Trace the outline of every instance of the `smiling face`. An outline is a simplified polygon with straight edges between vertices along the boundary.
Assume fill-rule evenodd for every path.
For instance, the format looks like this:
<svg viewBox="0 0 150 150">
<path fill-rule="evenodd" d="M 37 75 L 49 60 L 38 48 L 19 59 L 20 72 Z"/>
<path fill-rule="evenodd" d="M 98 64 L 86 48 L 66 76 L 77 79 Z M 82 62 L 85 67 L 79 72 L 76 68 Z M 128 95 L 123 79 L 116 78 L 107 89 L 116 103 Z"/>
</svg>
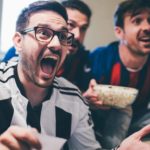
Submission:
<svg viewBox="0 0 150 150">
<path fill-rule="evenodd" d="M 60 42 L 57 35 L 54 36 L 51 41 L 47 43 L 39 41 L 35 38 L 35 33 L 36 32 L 32 31 L 24 35 L 22 35 L 18 32 L 15 34 L 13 39 L 17 50 L 18 50 L 20 56 L 20 60 L 18 66 L 18 73 L 21 81 L 24 82 L 24 80 L 30 81 L 32 83 L 41 87 L 48 87 L 52 82 L 58 70 L 61 66 L 66 56 L 67 52 L 67 46 L 63 46 Z M 56 13 L 52 11 L 38 11 L 40 12 L 33 13 L 30 17 L 28 26 L 25 28 L 30 28 L 38 26 L 43 27 L 49 28 L 56 31 L 62 31 L 67 30 L 67 24 L 63 17 Z M 40 34 L 46 34 L 42 32 L 44 31 L 40 31 Z"/>
<path fill-rule="evenodd" d="M 86 33 L 89 25 L 89 22 L 87 16 L 79 11 L 79 10 L 74 9 L 66 8 L 68 16 L 68 29 L 72 34 L 73 32 L 75 40 L 73 45 L 69 47 L 69 51 L 72 55 L 73 54 L 79 49 L 80 45 L 82 45 L 85 38 Z"/>
<path fill-rule="evenodd" d="M 150 53 L 150 9 L 145 9 L 141 11 L 132 17 L 131 14 L 127 13 L 124 17 L 124 28 L 116 27 L 116 34 L 119 38 L 123 44 L 125 44 L 128 49 L 129 50 L 133 53 L 137 55 L 141 55 L 142 56 L 146 55 Z"/>
</svg>

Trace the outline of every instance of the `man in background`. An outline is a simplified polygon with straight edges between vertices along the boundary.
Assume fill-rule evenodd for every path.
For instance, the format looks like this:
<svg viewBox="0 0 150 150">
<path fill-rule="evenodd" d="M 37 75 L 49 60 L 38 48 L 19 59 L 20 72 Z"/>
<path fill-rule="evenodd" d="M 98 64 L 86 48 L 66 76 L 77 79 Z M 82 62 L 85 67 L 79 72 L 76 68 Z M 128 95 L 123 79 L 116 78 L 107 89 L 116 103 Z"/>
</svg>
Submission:
<svg viewBox="0 0 150 150">
<path fill-rule="evenodd" d="M 66 8 L 68 16 L 68 29 L 72 34 L 73 32 L 75 41 L 74 39 L 73 45 L 72 45 L 69 47 L 68 56 L 65 62 L 58 75 L 60 75 L 64 77 L 79 87 L 81 91 L 83 91 L 87 88 L 88 84 L 87 82 L 83 82 L 86 77 L 89 77 L 86 75 L 85 77 L 85 73 L 89 72 L 88 67 L 86 70 L 85 66 L 86 68 L 88 64 L 88 59 L 89 51 L 85 49 L 84 45 L 83 44 L 88 28 L 89 27 L 92 13 L 88 5 L 82 1 L 78 0 L 64 0 L 62 3 L 62 5 Z"/>
<path fill-rule="evenodd" d="M 105 47 L 99 47 L 91 52 L 90 56 L 92 69 L 92 75 L 98 84 L 106 84 L 123 86 L 136 88 L 140 91 L 137 98 L 132 106 L 133 110 L 133 118 L 131 118 L 131 114 L 127 111 L 123 111 L 122 115 L 119 109 L 112 108 L 104 110 L 100 109 L 105 106 L 103 105 L 102 101 L 97 101 L 96 95 L 94 98 L 86 93 L 85 92 L 85 96 L 90 97 L 89 100 L 90 103 L 98 108 L 97 110 L 93 110 L 92 113 L 95 125 L 95 130 L 100 134 L 98 135 L 102 134 L 102 141 L 104 141 L 104 147 L 112 146 L 110 141 L 117 144 L 128 134 L 128 126 L 129 128 L 129 134 L 130 134 L 140 129 L 145 125 L 150 123 L 150 109 L 149 105 L 150 101 L 150 45 L 150 0 L 126 0 L 119 4 L 114 16 L 115 32 L 116 36 L 119 40 L 119 42 L 114 42 Z M 88 91 L 92 90 L 96 83 L 92 80 Z M 129 124 L 131 120 L 131 125 Z"/>
</svg>

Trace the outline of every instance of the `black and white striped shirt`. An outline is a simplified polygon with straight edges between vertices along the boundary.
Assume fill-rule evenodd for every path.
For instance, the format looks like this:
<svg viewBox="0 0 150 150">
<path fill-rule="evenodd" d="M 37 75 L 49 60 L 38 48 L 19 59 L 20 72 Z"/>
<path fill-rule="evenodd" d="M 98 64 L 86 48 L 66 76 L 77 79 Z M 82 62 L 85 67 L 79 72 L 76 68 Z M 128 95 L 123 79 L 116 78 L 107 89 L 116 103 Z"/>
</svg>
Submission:
<svg viewBox="0 0 150 150">
<path fill-rule="evenodd" d="M 84 100 L 81 96 L 80 91 L 73 85 L 69 82 L 63 78 L 55 78 L 52 86 L 54 87 L 50 91 L 50 93 L 42 103 L 42 104 L 33 108 L 30 104 L 28 100 L 24 95 L 23 87 L 20 82 L 17 73 L 17 62 L 9 62 L 7 63 L 1 63 L 0 66 L 0 133 L 4 132 L 9 126 L 13 125 L 17 125 L 25 127 L 29 125 L 38 129 L 38 131 L 44 134 L 54 136 L 61 137 L 69 140 L 68 141 L 69 149 L 74 150 L 94 150 L 100 147 L 98 143 L 96 142 L 94 134 L 92 129 L 93 125 L 90 121 L 89 112 L 88 106 Z"/>
</svg>

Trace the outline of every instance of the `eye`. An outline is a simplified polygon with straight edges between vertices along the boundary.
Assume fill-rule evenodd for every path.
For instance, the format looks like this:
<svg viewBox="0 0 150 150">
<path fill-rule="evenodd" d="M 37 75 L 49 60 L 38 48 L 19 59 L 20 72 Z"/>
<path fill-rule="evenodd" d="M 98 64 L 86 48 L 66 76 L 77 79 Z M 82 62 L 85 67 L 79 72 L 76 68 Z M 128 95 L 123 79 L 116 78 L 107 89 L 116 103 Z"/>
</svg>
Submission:
<svg viewBox="0 0 150 150">
<path fill-rule="evenodd" d="M 88 27 L 89 26 L 85 26 L 81 27 L 80 31 L 81 29 L 81 32 L 86 32 L 86 31 Z"/>
<path fill-rule="evenodd" d="M 53 31 L 50 30 L 45 28 L 38 28 L 36 32 L 36 36 L 40 39 L 48 39 L 52 37 L 53 35 Z"/>
<path fill-rule="evenodd" d="M 75 28 L 76 26 L 76 25 L 70 22 L 68 22 L 68 30 L 71 30 Z"/>
<path fill-rule="evenodd" d="M 137 25 L 141 24 L 142 20 L 142 18 L 137 17 L 139 18 L 134 18 L 132 21 L 133 24 Z"/>
</svg>

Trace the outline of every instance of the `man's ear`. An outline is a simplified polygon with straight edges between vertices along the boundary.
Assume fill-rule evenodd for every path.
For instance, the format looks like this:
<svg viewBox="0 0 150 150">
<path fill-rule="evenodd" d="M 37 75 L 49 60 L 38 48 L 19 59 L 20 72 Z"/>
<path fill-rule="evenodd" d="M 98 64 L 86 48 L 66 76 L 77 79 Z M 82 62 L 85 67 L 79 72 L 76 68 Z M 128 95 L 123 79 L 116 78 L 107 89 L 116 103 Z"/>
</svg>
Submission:
<svg viewBox="0 0 150 150">
<path fill-rule="evenodd" d="M 115 26 L 114 30 L 116 37 L 120 40 L 122 40 L 124 36 L 124 32 L 122 28 L 117 26 Z"/>
<path fill-rule="evenodd" d="M 13 37 L 13 42 L 15 47 L 18 52 L 20 52 L 22 49 L 22 38 L 23 38 L 21 34 L 18 32 L 16 32 Z"/>
</svg>

